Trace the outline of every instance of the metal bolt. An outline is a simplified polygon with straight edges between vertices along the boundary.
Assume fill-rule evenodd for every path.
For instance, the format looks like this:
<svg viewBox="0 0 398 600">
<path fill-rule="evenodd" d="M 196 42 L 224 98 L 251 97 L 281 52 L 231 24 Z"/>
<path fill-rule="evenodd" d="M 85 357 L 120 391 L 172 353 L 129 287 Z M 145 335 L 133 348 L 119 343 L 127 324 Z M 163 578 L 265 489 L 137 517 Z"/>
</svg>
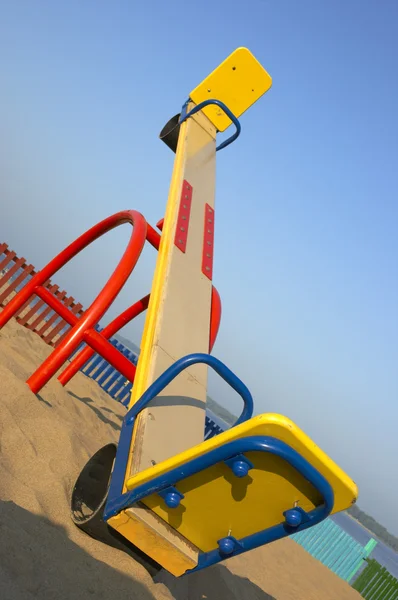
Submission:
<svg viewBox="0 0 398 600">
<path fill-rule="evenodd" d="M 210 271 L 210 267 L 208 266 L 206 266 L 205 269 L 206 271 Z"/>
<path fill-rule="evenodd" d="M 165 497 L 165 501 L 166 505 L 170 508 L 177 508 L 179 505 L 181 500 L 179 496 L 174 492 L 169 492 Z"/>
<path fill-rule="evenodd" d="M 220 552 L 223 554 L 228 555 L 232 554 L 235 548 L 235 541 L 228 538 L 224 538 L 218 542 Z"/>
<path fill-rule="evenodd" d="M 288 525 L 295 528 L 299 526 L 300 525 L 302 521 L 302 517 L 301 513 L 297 510 L 293 509 L 291 509 L 285 512 L 285 520 Z"/>
<path fill-rule="evenodd" d="M 185 230 L 185 228 L 184 227 L 180 227 L 180 230 L 184 232 Z"/>
<path fill-rule="evenodd" d="M 249 465 L 243 461 L 237 460 L 233 462 L 232 466 L 232 470 L 235 476 L 239 478 L 241 478 L 245 477 L 248 473 L 249 469 Z"/>
<path fill-rule="evenodd" d="M 178 243 L 183 244 L 183 240 L 182 239 L 178 239 Z"/>
</svg>

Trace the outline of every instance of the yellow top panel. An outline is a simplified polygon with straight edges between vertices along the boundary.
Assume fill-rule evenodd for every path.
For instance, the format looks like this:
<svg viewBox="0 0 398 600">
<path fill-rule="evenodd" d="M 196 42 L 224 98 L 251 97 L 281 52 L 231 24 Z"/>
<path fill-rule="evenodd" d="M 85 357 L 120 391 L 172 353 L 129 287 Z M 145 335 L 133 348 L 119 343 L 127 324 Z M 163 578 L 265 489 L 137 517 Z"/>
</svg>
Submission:
<svg viewBox="0 0 398 600">
<path fill-rule="evenodd" d="M 271 88 L 272 78 L 247 48 L 242 47 L 237 49 L 225 60 L 203 81 L 189 94 L 191 99 L 196 105 L 208 99 L 216 99 L 222 101 L 232 112 L 238 118 L 266 92 Z M 232 122 L 218 106 L 208 106 L 202 110 L 219 131 L 225 131 Z"/>
<path fill-rule="evenodd" d="M 216 547 L 216 541 L 230 532 L 238 539 L 283 522 L 283 511 L 297 504 L 308 512 L 320 503 L 319 493 L 307 481 L 283 460 L 273 455 L 253 452 L 246 455 L 255 464 L 248 477 L 240 480 L 235 478 L 224 463 L 220 463 L 186 479 L 179 482 L 176 487 L 186 496 L 177 509 L 168 509 L 157 494 L 142 500 L 147 506 L 181 534 L 203 551 L 208 551 Z M 335 501 L 333 512 L 345 510 L 355 502 L 358 492 L 356 485 L 315 443 L 290 420 L 278 414 L 264 414 L 250 420 L 132 477 L 127 480 L 126 486 L 129 490 L 149 480 L 232 440 L 248 436 L 270 436 L 285 442 L 299 453 L 309 462 L 328 480 L 334 491 Z"/>
</svg>

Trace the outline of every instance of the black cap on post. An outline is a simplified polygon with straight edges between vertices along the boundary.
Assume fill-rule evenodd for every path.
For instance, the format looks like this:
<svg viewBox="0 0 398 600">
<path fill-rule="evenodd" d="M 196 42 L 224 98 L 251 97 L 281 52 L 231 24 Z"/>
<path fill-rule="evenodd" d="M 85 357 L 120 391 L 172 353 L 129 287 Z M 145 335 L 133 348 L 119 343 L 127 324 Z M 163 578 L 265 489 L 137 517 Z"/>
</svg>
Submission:
<svg viewBox="0 0 398 600">
<path fill-rule="evenodd" d="M 177 146 L 180 128 L 179 120 L 180 118 L 180 114 L 177 114 L 167 122 L 167 123 L 163 128 L 159 136 L 162 141 L 175 153 L 176 153 Z"/>
</svg>

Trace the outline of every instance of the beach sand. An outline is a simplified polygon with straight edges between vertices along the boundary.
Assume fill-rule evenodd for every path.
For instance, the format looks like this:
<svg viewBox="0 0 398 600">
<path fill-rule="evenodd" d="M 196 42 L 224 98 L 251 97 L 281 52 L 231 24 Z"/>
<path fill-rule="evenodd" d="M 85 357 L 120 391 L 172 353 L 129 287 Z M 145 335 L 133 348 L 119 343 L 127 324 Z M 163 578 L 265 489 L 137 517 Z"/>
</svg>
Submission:
<svg viewBox="0 0 398 600">
<path fill-rule="evenodd" d="M 79 372 L 65 389 L 54 379 L 36 397 L 24 382 L 51 350 L 38 336 L 12 320 L 0 333 L 0 580 L 2 600 L 125 599 L 149 600 L 158 599 L 193 600 L 360 600 L 358 594 L 289 539 L 272 544 L 186 578 L 177 580 L 162 571 L 154 582 L 144 567 L 123 552 L 91 539 L 74 526 L 69 516 L 69 499 L 74 480 L 89 457 L 100 447 L 111 441 L 116 441 L 125 409 L 101 390 L 97 384 Z"/>
</svg>

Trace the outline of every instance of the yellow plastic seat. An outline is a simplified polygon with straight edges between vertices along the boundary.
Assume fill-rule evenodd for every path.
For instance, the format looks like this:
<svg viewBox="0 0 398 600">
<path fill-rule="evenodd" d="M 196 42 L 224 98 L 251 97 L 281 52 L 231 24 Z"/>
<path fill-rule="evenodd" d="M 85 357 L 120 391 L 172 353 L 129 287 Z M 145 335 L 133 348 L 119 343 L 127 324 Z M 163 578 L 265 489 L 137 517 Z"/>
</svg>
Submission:
<svg viewBox="0 0 398 600">
<path fill-rule="evenodd" d="M 162 519 L 203 552 L 208 552 L 217 548 L 218 540 L 230 535 L 239 540 L 279 524 L 284 520 L 283 513 L 294 507 L 299 507 L 308 513 L 323 502 L 321 496 L 311 483 L 284 459 L 271 453 L 251 451 L 244 454 L 253 466 L 245 478 L 236 477 L 226 462 L 222 461 L 175 483 L 178 492 L 184 496 L 177 508 L 169 508 L 162 497 L 157 492 L 140 500 Z M 276 414 L 262 414 L 184 452 L 133 476 L 126 480 L 126 489 L 132 491 L 200 457 L 233 441 L 256 436 L 276 439 L 286 444 L 300 455 L 328 481 L 333 491 L 334 497 L 333 513 L 346 509 L 356 501 L 358 490 L 354 482 L 302 431 L 289 418 Z"/>
<path fill-rule="evenodd" d="M 240 47 L 233 52 L 189 94 L 191 100 L 197 105 L 209 99 L 215 99 L 224 103 L 232 112 L 237 119 L 264 94 L 271 88 L 272 78 L 247 48 Z M 214 105 L 205 107 L 203 111 L 219 132 L 225 131 L 232 122 L 222 109 Z"/>
</svg>

